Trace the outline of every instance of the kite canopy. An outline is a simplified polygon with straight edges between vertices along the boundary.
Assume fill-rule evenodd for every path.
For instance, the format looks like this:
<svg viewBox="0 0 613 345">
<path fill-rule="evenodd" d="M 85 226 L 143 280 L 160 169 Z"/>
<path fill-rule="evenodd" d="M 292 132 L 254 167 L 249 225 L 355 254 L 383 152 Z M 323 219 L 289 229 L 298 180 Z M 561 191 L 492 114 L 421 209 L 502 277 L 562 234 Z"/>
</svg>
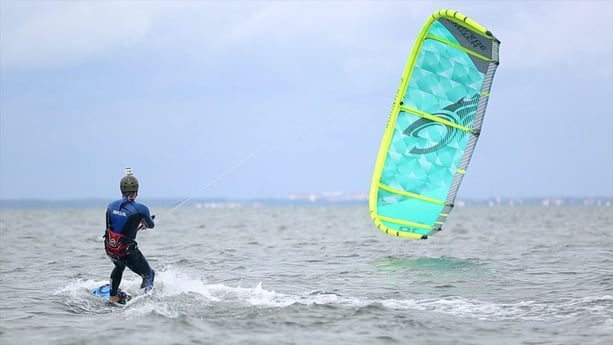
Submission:
<svg viewBox="0 0 613 345">
<path fill-rule="evenodd" d="M 444 9 L 436 12 L 427 20 L 416 41 L 403 73 L 380 147 L 371 183 L 369 202 L 370 215 L 375 225 L 386 234 L 407 238 L 424 239 L 432 233 L 440 230 L 453 207 L 457 192 L 467 168 L 480 133 L 494 75 L 499 62 L 498 52 L 500 41 L 482 26 L 458 12 Z"/>
</svg>

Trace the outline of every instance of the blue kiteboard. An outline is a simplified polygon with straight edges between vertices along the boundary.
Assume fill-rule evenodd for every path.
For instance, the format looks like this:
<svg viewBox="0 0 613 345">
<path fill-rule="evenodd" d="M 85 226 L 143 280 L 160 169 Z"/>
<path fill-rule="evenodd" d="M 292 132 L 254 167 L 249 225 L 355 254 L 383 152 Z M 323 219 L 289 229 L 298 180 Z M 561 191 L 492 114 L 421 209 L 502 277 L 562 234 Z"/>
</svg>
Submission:
<svg viewBox="0 0 613 345">
<path fill-rule="evenodd" d="M 110 294 L 110 284 L 107 283 L 97 288 L 91 290 L 91 291 L 94 295 L 98 296 L 104 300 L 109 300 Z M 128 294 L 120 289 L 119 288 L 118 295 L 120 299 L 119 298 L 118 304 L 126 304 L 132 297 Z"/>
</svg>

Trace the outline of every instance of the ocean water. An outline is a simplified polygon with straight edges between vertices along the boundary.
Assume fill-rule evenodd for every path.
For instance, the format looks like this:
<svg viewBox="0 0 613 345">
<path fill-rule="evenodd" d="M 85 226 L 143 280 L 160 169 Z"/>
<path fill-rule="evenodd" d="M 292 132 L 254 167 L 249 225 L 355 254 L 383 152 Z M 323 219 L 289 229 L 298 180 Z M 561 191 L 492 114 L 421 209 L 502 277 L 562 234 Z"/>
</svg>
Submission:
<svg viewBox="0 0 613 345">
<path fill-rule="evenodd" d="M 156 228 L 139 234 L 138 245 L 156 271 L 156 285 L 151 295 L 139 295 L 140 278 L 127 269 L 121 287 L 137 297 L 125 307 L 113 306 L 94 297 L 88 290 L 107 282 L 112 267 L 103 250 L 104 209 L 0 210 L 0 344 L 435 344 L 613 344 L 613 207 L 461 207 L 454 210 L 444 231 L 422 242 L 385 236 L 371 224 L 366 207 L 325 207 L 238 209 L 179 209 L 160 217 Z"/>
</svg>

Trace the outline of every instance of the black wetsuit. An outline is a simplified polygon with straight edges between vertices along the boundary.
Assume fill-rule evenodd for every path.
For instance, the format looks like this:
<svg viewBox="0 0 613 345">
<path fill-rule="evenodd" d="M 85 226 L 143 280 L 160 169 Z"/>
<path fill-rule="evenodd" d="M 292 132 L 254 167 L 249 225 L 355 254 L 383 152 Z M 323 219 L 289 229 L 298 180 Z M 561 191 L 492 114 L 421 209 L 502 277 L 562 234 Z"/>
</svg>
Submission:
<svg viewBox="0 0 613 345">
<path fill-rule="evenodd" d="M 145 205 L 129 200 L 125 197 L 112 203 L 107 208 L 106 215 L 105 250 L 107 254 L 111 259 L 115 266 L 111 274 L 110 281 L 111 288 L 110 295 L 115 297 L 118 293 L 118 289 L 126 266 L 142 278 L 141 289 L 148 291 L 153 287 L 154 277 L 155 273 L 143 255 L 138 248 L 135 238 L 141 224 L 143 220 L 147 228 L 154 228 L 154 222 L 149 210 Z"/>
</svg>

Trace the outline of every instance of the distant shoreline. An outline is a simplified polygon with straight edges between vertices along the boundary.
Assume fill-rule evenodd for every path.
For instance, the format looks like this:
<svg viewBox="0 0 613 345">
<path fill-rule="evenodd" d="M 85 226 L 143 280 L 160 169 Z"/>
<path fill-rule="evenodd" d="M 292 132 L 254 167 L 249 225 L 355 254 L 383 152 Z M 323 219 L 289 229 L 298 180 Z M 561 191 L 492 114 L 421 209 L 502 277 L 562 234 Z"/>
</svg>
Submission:
<svg viewBox="0 0 613 345">
<path fill-rule="evenodd" d="M 291 199 L 287 198 L 249 199 L 192 199 L 184 203 L 185 199 L 169 198 L 155 198 L 151 199 L 141 198 L 140 201 L 153 208 L 171 208 L 182 203 L 180 208 L 246 208 L 269 207 L 299 207 L 322 206 L 368 206 L 368 199 L 349 200 L 341 199 Z M 512 198 L 499 197 L 493 198 L 457 198 L 456 207 L 471 206 L 542 206 L 546 207 L 567 206 L 592 206 L 609 207 L 613 206 L 613 197 L 597 196 L 599 197 L 546 197 Z M 58 200 L 36 199 L 10 199 L 0 200 L 0 209 L 61 209 L 72 208 L 76 209 L 95 208 L 106 208 L 111 199 L 72 199 Z"/>
</svg>

